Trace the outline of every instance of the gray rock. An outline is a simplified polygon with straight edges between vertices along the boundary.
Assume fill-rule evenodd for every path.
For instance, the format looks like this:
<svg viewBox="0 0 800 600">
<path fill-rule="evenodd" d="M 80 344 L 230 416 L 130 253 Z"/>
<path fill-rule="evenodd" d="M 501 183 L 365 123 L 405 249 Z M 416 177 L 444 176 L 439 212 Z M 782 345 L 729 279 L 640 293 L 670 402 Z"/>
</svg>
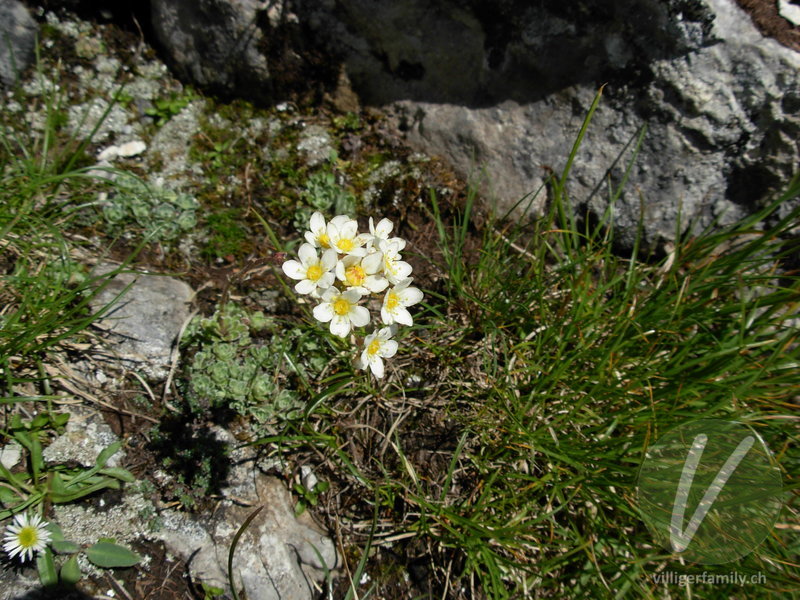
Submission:
<svg viewBox="0 0 800 600">
<path fill-rule="evenodd" d="M 704 4 L 714 18 L 712 27 L 702 36 L 687 25 L 677 53 L 653 56 L 647 64 L 638 66 L 647 83 L 628 82 L 617 77 L 609 85 L 576 161 L 568 190 L 579 211 L 602 215 L 607 207 L 609 180 L 614 187 L 621 181 L 630 153 L 622 153 L 644 124 L 649 128 L 628 183 L 613 211 L 619 245 L 632 246 L 641 210 L 644 214 L 644 241 L 652 246 L 674 239 L 679 216 L 682 230 L 694 219 L 697 227 L 734 221 L 761 205 L 770 194 L 778 191 L 800 164 L 800 94 L 800 55 L 759 34 L 739 8 L 724 0 L 709 0 Z M 489 179 L 483 188 L 505 208 L 526 195 L 542 188 L 551 169 L 560 173 L 596 89 L 594 84 L 580 82 L 561 88 L 541 99 L 509 100 L 486 107 L 405 99 L 397 103 L 399 118 L 409 124 L 408 140 L 418 148 L 443 156 L 465 176 L 484 166 Z M 540 214 L 547 199 L 543 192 L 532 201 L 531 211 Z M 610 44 L 621 57 L 629 54 L 618 44 Z"/>
<path fill-rule="evenodd" d="M 333 148 L 330 136 L 324 127 L 317 125 L 308 125 L 301 133 L 297 148 L 300 153 L 305 159 L 308 166 L 313 167 L 321 164 L 330 158 Z"/>
<path fill-rule="evenodd" d="M 70 417 L 63 434 L 59 436 L 43 450 L 43 459 L 48 465 L 67 464 L 75 464 L 85 467 L 93 467 L 99 454 L 118 439 L 99 413 L 78 406 L 69 408 Z M 106 462 L 106 467 L 119 467 L 122 454 L 120 450 Z"/>
<path fill-rule="evenodd" d="M 168 182 L 174 187 L 179 187 L 195 177 L 201 177 L 203 173 L 202 167 L 190 159 L 190 149 L 194 136 L 201 130 L 200 117 L 203 111 L 203 101 L 196 100 L 191 102 L 162 126 L 151 140 L 149 154 L 161 158 L 162 166 L 159 170 L 159 178 Z"/>
<path fill-rule="evenodd" d="M 89 138 L 93 133 L 92 142 L 102 142 L 112 137 L 123 138 L 141 130 L 140 125 L 130 123 L 130 115 L 118 104 L 109 107 L 109 102 L 100 98 L 97 98 L 81 105 L 73 105 L 68 108 L 68 129 L 72 134 L 80 139 Z"/>
<path fill-rule="evenodd" d="M 233 2 L 222 0 L 153 0 L 151 4 L 152 22 L 156 36 L 164 48 L 179 75 L 200 85 L 230 93 L 235 90 L 248 90 L 252 95 L 269 88 L 270 76 L 267 59 L 259 50 L 264 43 L 264 34 L 259 25 L 259 17 L 268 3 L 257 0 L 240 0 Z"/>
<path fill-rule="evenodd" d="M 15 82 L 19 73 L 28 67 L 33 61 L 36 36 L 38 28 L 35 22 L 23 4 L 15 0 L 0 0 L 0 83 L 9 86 Z"/>
<path fill-rule="evenodd" d="M 642 126 L 649 128 L 640 153 L 614 212 L 618 243 L 631 245 L 643 209 L 645 243 L 656 244 L 674 239 L 680 213 L 682 230 L 693 220 L 699 226 L 738 219 L 763 203 L 800 164 L 800 54 L 760 35 L 744 12 L 731 0 L 582 0 L 574 2 L 503 0 L 491 3 L 438 0 L 298 0 L 291 5 L 298 28 L 330 62 L 313 73 L 332 82 L 344 76 L 364 103 L 396 108 L 397 122 L 417 149 L 445 157 L 464 176 L 483 168 L 489 178 L 484 188 L 504 208 L 542 187 L 549 173 L 561 171 L 595 91 L 606 82 L 605 95 L 574 168 L 568 189 L 576 212 L 603 215 L 612 188 L 621 181 L 630 152 L 624 152 Z M 186 11 L 184 25 L 167 26 L 175 17 L 162 19 L 163 27 L 173 29 L 176 40 L 162 39 L 187 75 L 200 83 L 216 80 L 235 93 L 257 97 L 262 88 L 280 85 L 276 75 L 265 70 L 269 43 L 277 36 L 281 2 L 258 7 L 251 2 L 205 0 L 189 11 L 184 2 L 156 2 L 173 7 L 153 10 Z M 312 56 L 290 36 L 284 39 L 289 55 Z M 220 70 L 218 57 L 243 53 L 244 58 Z M 258 90 L 232 83 L 249 77 L 262 81 Z M 544 192 L 532 201 L 531 212 L 540 212 L 547 202 Z"/>
<path fill-rule="evenodd" d="M 166 378 L 169 369 L 172 347 L 183 324 L 190 315 L 190 305 L 193 295 L 192 287 L 171 277 L 136 273 L 123 273 L 118 275 L 93 299 L 92 308 L 98 310 L 116 299 L 112 309 L 105 314 L 99 325 L 107 330 L 111 348 L 117 353 L 123 364 L 130 368 L 139 369 L 152 380 L 161 380 Z M 96 274 L 108 273 L 116 267 L 109 265 L 102 265 L 96 268 Z M 118 299 L 127 286 L 131 287 Z"/>
<path fill-rule="evenodd" d="M 337 566 L 337 555 L 332 541 L 317 528 L 306 514 L 295 518 L 290 494 L 279 480 L 251 470 L 253 494 L 242 498 L 237 496 L 237 503 L 227 500 L 222 502 L 212 516 L 198 519 L 170 510 L 161 514 L 162 529 L 157 535 L 163 540 L 169 551 L 185 559 L 189 564 L 194 579 L 217 587 L 228 588 L 227 569 L 228 554 L 234 536 L 242 524 L 259 506 L 263 507 L 239 540 L 234 557 L 234 580 L 237 586 L 241 586 L 250 600 L 310 600 L 316 596 L 311 583 L 324 580 L 325 569 L 334 570 Z M 242 506 L 241 501 L 250 501 L 251 506 Z"/>
</svg>

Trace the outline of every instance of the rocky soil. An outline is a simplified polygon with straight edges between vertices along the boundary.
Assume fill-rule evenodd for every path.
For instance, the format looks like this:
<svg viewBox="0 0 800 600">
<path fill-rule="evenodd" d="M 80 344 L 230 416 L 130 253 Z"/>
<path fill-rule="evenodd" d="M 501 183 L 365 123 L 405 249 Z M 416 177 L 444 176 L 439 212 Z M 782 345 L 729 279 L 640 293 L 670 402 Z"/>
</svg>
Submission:
<svg viewBox="0 0 800 600">
<path fill-rule="evenodd" d="M 263 507 L 238 544 L 235 572 L 250 600 L 315 598 L 334 588 L 354 540 L 333 519 L 332 507 L 307 509 L 297 518 L 297 486 L 312 492 L 318 480 L 309 457 L 269 452 L 241 445 L 254 435 L 245 422 L 185 420 L 179 407 L 185 360 L 175 342 L 195 315 L 210 315 L 223 297 L 252 308 L 277 315 L 293 312 L 280 298 L 271 267 L 277 260 L 253 212 L 258 212 L 286 239 L 298 236 L 296 226 L 310 215 L 308 176 L 319 172 L 319 188 L 361 209 L 379 207 L 405 227 L 420 252 L 432 253 L 430 230 L 416 208 L 432 186 L 446 199 L 456 199 L 464 186 L 439 163 L 403 145 L 387 119 L 378 111 L 342 112 L 331 103 L 310 107 L 289 101 L 265 110 L 243 102 L 227 103 L 202 94 L 176 80 L 133 23 L 111 24 L 101 17 L 86 21 L 69 12 L 37 9 L 33 12 L 40 35 L 40 63 L 27 68 L 18 84 L 10 81 L 0 103 L 3 118 L 24 121 L 34 136 L 45 128 L 48 102 L 57 98 L 65 139 L 93 136 L 83 161 L 96 175 L 124 184 L 116 189 L 97 185 L 75 227 L 64 233 L 76 244 L 76 259 L 94 275 L 106 273 L 134 254 L 135 273 L 119 274 L 94 302 L 95 310 L 116 299 L 114 307 L 90 332 L 90 342 L 58 356 L 49 368 L 71 417 L 66 431 L 46 448 L 48 463 L 92 466 L 99 452 L 118 439 L 124 444 L 109 466 L 125 466 L 138 480 L 120 491 L 97 494 L 89 501 L 53 507 L 52 515 L 69 539 L 84 545 L 106 536 L 133 548 L 144 558 L 139 567 L 104 572 L 81 560 L 85 577 L 71 597 L 162 599 L 203 597 L 203 585 L 226 589 L 228 551 L 239 526 L 259 507 Z M 0 600 L 49 597 L 39 586 L 34 567 L 14 568 L 6 563 L 0 571 Z M 201 449 L 213 482 L 200 488 L 183 469 L 199 468 L 190 460 L 180 467 L 174 444 Z M 21 468 L 19 452 L 5 446 L 2 456 L 6 468 Z M 148 189 L 125 183 L 125 172 L 141 176 Z M 157 241 L 138 248 L 143 234 L 154 234 Z M 138 204 L 142 197 L 156 198 L 149 206 Z M 155 221 L 153 207 L 167 211 Z"/>
</svg>

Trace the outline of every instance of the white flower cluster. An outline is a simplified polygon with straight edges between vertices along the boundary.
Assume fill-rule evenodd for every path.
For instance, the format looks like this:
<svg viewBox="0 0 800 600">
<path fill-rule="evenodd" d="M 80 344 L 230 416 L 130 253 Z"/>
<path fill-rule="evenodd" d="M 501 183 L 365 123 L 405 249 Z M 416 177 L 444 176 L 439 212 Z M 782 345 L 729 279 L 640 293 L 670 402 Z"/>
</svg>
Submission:
<svg viewBox="0 0 800 600">
<path fill-rule="evenodd" d="M 405 248 L 406 240 L 390 236 L 394 225 L 389 219 L 382 219 L 375 226 L 370 216 L 368 233 L 358 234 L 358 222 L 345 215 L 339 215 L 327 222 L 321 213 L 316 212 L 310 218 L 309 231 L 305 232 L 305 242 L 298 250 L 298 260 L 289 260 L 282 264 L 284 274 L 298 281 L 294 288 L 299 294 L 308 295 L 320 302 L 312 311 L 316 319 L 329 325 L 331 333 L 343 338 L 349 335 L 352 328 L 368 326 L 371 319 L 369 310 L 358 303 L 373 294 L 384 294 L 380 317 L 384 326 L 366 336 L 360 357 L 356 361 L 357 368 L 365 369 L 369 367 L 376 377 L 384 377 L 383 359 L 394 356 L 399 345 L 391 338 L 398 325 L 413 325 L 413 319 L 407 308 L 423 300 L 422 291 L 410 285 L 412 268 L 399 253 Z"/>
</svg>

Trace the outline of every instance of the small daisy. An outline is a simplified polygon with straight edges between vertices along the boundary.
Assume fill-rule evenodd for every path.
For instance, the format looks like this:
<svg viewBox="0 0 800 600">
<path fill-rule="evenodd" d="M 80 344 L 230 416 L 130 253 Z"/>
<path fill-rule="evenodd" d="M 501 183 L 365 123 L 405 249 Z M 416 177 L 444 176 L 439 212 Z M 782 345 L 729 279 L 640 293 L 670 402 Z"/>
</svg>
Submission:
<svg viewBox="0 0 800 600">
<path fill-rule="evenodd" d="M 49 524 L 41 519 L 39 515 L 30 516 L 26 513 L 19 513 L 14 518 L 14 522 L 7 527 L 3 548 L 10 558 L 14 558 L 17 554 L 23 562 L 31 558 L 37 553 L 45 549 L 51 538 L 51 532 L 45 528 Z"/>
<path fill-rule="evenodd" d="M 384 369 L 383 358 L 391 358 L 396 354 L 398 347 L 398 343 L 391 339 L 392 331 L 390 327 L 385 327 L 366 336 L 364 343 L 364 349 L 361 354 L 360 358 L 356 359 L 356 368 L 363 369 L 369 368 L 376 377 L 381 379 L 384 375 Z"/>
<path fill-rule="evenodd" d="M 407 308 L 421 301 L 423 297 L 422 291 L 414 287 L 409 287 L 412 281 L 412 278 L 406 278 L 395 285 L 392 289 L 388 290 L 384 298 L 381 315 L 384 324 L 390 325 L 396 323 L 409 326 L 413 325 L 413 319 Z"/>
<path fill-rule="evenodd" d="M 298 251 L 300 261 L 290 260 L 283 263 L 282 268 L 285 274 L 293 279 L 299 280 L 294 289 L 300 294 L 310 294 L 317 297 L 321 291 L 330 287 L 334 282 L 335 276 L 332 271 L 336 264 L 336 251 L 332 249 L 324 250 L 321 259 L 312 245 L 307 243 L 301 245 Z"/>
<path fill-rule="evenodd" d="M 311 215 L 309 226 L 310 231 L 305 232 L 304 236 L 307 242 L 313 246 L 313 247 L 330 248 L 330 241 L 327 232 L 327 224 L 323 216 L 320 212 L 316 212 Z"/>
<path fill-rule="evenodd" d="M 358 225 L 356 221 L 342 216 L 337 216 L 328 223 L 327 232 L 331 247 L 335 249 L 341 254 L 359 256 L 364 256 L 368 253 L 363 247 L 366 242 L 366 237 L 357 233 Z"/>
<path fill-rule="evenodd" d="M 391 284 L 396 284 L 405 279 L 411 274 L 412 268 L 410 264 L 401 260 L 400 252 L 405 246 L 405 241 L 399 238 L 394 238 L 391 240 L 379 242 L 379 248 L 383 256 L 383 270 L 384 274 Z"/>
<path fill-rule="evenodd" d="M 340 293 L 337 289 L 332 287 L 322 294 L 322 303 L 313 309 L 313 316 L 322 323 L 330 322 L 330 332 L 334 335 L 344 338 L 349 334 L 352 327 L 362 327 L 367 325 L 370 320 L 369 310 L 357 304 L 362 295 L 356 289 L 349 289 Z"/>
<path fill-rule="evenodd" d="M 389 284 L 388 280 L 378 273 L 382 266 L 382 255 L 377 251 L 362 258 L 355 256 L 346 256 L 336 264 L 335 272 L 337 278 L 349 288 L 357 289 L 363 296 L 372 293 L 379 293 L 385 290 Z"/>
</svg>

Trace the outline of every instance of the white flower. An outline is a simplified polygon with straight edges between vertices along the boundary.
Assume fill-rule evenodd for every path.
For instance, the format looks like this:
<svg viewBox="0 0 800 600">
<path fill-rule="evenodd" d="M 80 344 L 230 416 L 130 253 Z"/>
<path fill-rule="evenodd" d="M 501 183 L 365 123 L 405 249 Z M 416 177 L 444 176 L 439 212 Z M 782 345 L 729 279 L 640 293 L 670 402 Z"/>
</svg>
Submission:
<svg viewBox="0 0 800 600">
<path fill-rule="evenodd" d="M 316 212 L 311 215 L 309 226 L 310 231 L 305 232 L 304 237 L 308 243 L 315 247 L 330 248 L 330 241 L 327 232 L 327 225 L 323 216 L 320 212 Z"/>
<path fill-rule="evenodd" d="M 335 249 L 341 254 L 360 256 L 364 256 L 368 253 L 363 247 L 366 242 L 365 236 L 359 235 L 357 231 L 358 225 L 356 221 L 343 216 L 337 216 L 328 223 L 327 232 L 331 247 Z"/>
<path fill-rule="evenodd" d="M 367 325 L 370 320 L 369 311 L 364 307 L 356 305 L 362 296 L 356 289 L 349 289 L 341 293 L 336 288 L 330 287 L 322 296 L 322 303 L 313 309 L 313 314 L 316 319 L 322 322 L 330 322 L 330 332 L 340 337 L 346 337 L 349 333 L 352 326 L 359 327 Z"/>
<path fill-rule="evenodd" d="M 322 257 L 318 257 L 317 252 L 311 244 L 302 244 L 297 252 L 301 261 L 290 260 L 283 263 L 282 268 L 285 274 L 293 279 L 299 280 L 294 289 L 300 294 L 310 294 L 315 295 L 319 294 L 319 290 L 324 290 L 330 287 L 334 282 L 335 276 L 332 270 L 336 266 L 337 255 L 334 249 L 329 249 L 323 252 Z"/>
<path fill-rule="evenodd" d="M 383 270 L 384 274 L 391 284 L 396 284 L 405 279 L 411 274 L 412 268 L 410 264 L 401 260 L 402 256 L 398 253 L 405 247 L 405 241 L 399 238 L 393 238 L 392 240 L 379 242 L 379 247 L 383 256 Z"/>
<path fill-rule="evenodd" d="M 397 341 L 391 340 L 392 331 L 390 327 L 385 327 L 366 336 L 364 343 L 364 349 L 359 359 L 356 360 L 356 368 L 363 369 L 369 367 L 374 375 L 378 378 L 384 377 L 384 367 L 382 358 L 390 358 L 396 354 L 398 347 Z"/>
<path fill-rule="evenodd" d="M 389 284 L 388 280 L 379 274 L 382 266 L 382 255 L 377 251 L 362 258 L 350 255 L 337 262 L 335 270 L 336 277 L 348 287 L 355 289 L 365 296 L 371 293 L 379 293 L 385 290 Z"/>
<path fill-rule="evenodd" d="M 384 323 L 388 325 L 396 323 L 409 326 L 413 325 L 413 319 L 407 308 L 421 301 L 423 297 L 422 291 L 414 287 L 409 287 L 412 281 L 410 277 L 401 281 L 386 293 L 381 310 L 381 317 Z"/>
<path fill-rule="evenodd" d="M 41 519 L 39 515 L 30 516 L 26 513 L 19 513 L 14 518 L 14 522 L 7 527 L 3 547 L 4 551 L 13 559 L 18 554 L 22 562 L 33 557 L 35 553 L 42 551 L 51 540 L 51 532 L 45 528 L 49 524 Z"/>
<path fill-rule="evenodd" d="M 375 248 L 380 241 L 387 241 L 393 228 L 393 224 L 389 219 L 385 218 L 381 219 L 376 227 L 371 216 L 369 220 L 370 238 L 367 245 Z"/>
</svg>

